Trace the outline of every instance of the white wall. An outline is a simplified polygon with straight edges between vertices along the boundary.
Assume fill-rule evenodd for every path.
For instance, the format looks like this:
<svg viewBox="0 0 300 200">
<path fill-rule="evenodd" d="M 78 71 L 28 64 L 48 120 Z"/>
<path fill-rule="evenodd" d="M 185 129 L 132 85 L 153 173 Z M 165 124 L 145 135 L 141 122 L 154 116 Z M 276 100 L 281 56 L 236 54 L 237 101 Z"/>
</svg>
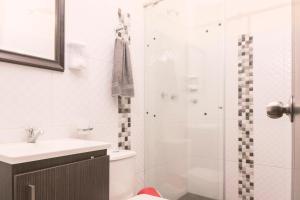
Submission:
<svg viewBox="0 0 300 200">
<path fill-rule="evenodd" d="M 111 83 L 112 63 L 115 34 L 114 30 L 118 24 L 117 9 L 121 8 L 130 13 L 132 17 L 131 28 L 132 43 L 131 47 L 136 96 L 133 100 L 132 107 L 132 118 L 133 122 L 132 135 L 133 149 L 138 152 L 137 163 L 137 189 L 143 185 L 143 176 L 144 168 L 143 161 L 144 153 L 143 146 L 144 124 L 143 120 L 144 108 L 144 63 L 143 14 L 142 2 L 138 0 L 125 0 L 105 1 L 89 0 L 85 1 L 77 0 L 66 0 L 66 43 L 74 41 L 87 44 L 88 64 L 88 69 L 81 72 L 73 72 L 68 69 L 63 73 L 16 65 L 0 62 L 0 91 L 1 95 L 0 102 L 0 143 L 23 141 L 25 137 L 24 127 L 33 126 L 42 128 L 46 131 L 40 140 L 68 137 L 74 135 L 77 127 L 93 124 L 96 129 L 90 139 L 95 139 L 110 142 L 117 146 L 118 124 L 117 101 L 111 97 Z M 31 45 L 39 45 L 33 41 Z M 65 56 L 68 57 L 68 49 Z"/>
<path fill-rule="evenodd" d="M 291 125 L 287 117 L 276 120 L 269 119 L 266 115 L 265 106 L 272 101 L 280 101 L 287 102 L 291 94 L 291 60 L 292 56 L 291 52 L 292 48 L 291 27 L 291 1 L 287 0 L 266 0 L 248 1 L 226 0 L 226 35 L 225 39 L 226 67 L 226 117 L 225 121 L 226 129 L 226 188 L 225 192 L 227 199 L 234 200 L 239 199 L 237 190 L 238 186 L 238 139 L 238 117 L 238 107 L 237 62 L 238 48 L 237 43 L 239 35 L 244 34 L 252 34 L 254 39 L 253 45 L 254 61 L 254 199 L 273 200 L 291 200 L 291 178 L 292 134 Z"/>
</svg>

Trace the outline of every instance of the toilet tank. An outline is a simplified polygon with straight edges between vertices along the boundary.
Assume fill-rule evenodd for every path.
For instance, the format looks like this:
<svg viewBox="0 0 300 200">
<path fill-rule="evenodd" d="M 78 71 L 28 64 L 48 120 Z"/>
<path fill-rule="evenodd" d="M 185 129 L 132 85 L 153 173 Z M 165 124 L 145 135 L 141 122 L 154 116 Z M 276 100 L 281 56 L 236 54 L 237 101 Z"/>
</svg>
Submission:
<svg viewBox="0 0 300 200">
<path fill-rule="evenodd" d="M 121 150 L 119 151 L 115 151 L 109 152 L 110 158 L 110 200 L 127 200 L 135 195 L 134 193 L 135 183 L 135 162 L 136 152 L 132 151 L 125 150 Z"/>
</svg>

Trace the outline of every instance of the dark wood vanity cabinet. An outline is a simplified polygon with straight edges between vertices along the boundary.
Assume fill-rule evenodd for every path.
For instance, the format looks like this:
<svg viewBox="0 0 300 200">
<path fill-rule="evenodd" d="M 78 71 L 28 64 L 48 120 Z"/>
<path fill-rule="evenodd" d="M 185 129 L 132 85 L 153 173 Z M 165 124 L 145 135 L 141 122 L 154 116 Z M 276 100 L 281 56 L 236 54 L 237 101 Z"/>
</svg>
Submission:
<svg viewBox="0 0 300 200">
<path fill-rule="evenodd" d="M 0 186 L 0 200 L 109 200 L 109 158 L 104 151 L 100 151 L 96 152 L 92 152 L 70 156 L 21 164 L 15 166 L 11 164 L 11 181 L 7 184 L 1 181 Z M 2 162 L 2 171 L 5 164 Z M 6 180 L 10 180 L 7 176 Z"/>
</svg>

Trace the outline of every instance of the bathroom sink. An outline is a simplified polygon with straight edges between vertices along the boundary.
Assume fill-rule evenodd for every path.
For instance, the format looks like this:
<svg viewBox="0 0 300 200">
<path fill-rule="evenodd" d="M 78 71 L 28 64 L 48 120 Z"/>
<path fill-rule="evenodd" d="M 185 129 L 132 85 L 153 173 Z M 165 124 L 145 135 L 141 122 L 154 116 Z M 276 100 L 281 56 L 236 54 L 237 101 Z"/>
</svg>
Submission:
<svg viewBox="0 0 300 200">
<path fill-rule="evenodd" d="M 10 164 L 16 164 L 34 161 L 52 158 L 70 155 L 88 152 L 102 150 L 109 148 L 110 144 L 102 142 L 85 140 L 73 139 L 62 139 L 58 140 L 39 141 L 36 143 L 16 143 L 0 144 L 0 161 Z"/>
</svg>

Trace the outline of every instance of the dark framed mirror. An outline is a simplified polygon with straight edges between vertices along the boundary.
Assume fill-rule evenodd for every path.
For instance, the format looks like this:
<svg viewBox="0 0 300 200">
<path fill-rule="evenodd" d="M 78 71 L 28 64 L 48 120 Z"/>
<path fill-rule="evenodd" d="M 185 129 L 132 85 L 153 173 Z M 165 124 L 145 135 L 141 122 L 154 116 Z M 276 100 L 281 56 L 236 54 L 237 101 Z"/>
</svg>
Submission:
<svg viewBox="0 0 300 200">
<path fill-rule="evenodd" d="M 60 71 L 64 71 L 65 43 L 65 0 L 28 0 L 24 1 L 14 0 L 0 0 L 0 61 L 46 69 Z"/>
</svg>

